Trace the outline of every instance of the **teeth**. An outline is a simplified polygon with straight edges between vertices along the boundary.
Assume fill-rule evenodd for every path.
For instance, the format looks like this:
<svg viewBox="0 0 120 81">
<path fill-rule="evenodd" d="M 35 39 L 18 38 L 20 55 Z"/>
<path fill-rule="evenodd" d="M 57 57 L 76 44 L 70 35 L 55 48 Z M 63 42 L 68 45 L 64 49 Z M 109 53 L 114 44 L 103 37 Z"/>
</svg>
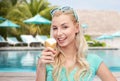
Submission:
<svg viewBox="0 0 120 81">
<path fill-rule="evenodd" d="M 65 39 L 57 39 L 61 41 Z"/>
<path fill-rule="evenodd" d="M 65 39 L 58 39 L 62 41 L 63 40 Z"/>
</svg>

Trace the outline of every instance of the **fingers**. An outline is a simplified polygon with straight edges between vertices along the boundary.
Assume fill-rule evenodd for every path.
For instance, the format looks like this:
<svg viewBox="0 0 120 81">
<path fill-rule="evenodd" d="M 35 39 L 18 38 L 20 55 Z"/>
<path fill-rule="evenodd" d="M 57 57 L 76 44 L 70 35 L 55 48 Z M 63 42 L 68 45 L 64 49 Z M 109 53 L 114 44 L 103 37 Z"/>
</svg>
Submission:
<svg viewBox="0 0 120 81">
<path fill-rule="evenodd" d="M 54 55 L 56 53 L 55 49 L 51 48 L 52 47 L 48 47 L 44 50 L 42 51 L 44 52 L 48 52 L 49 51 L 53 53 Z"/>
<path fill-rule="evenodd" d="M 49 47 L 47 48 L 45 48 L 42 52 L 40 59 L 41 63 L 46 64 L 53 63 L 54 61 L 54 59 L 56 52 L 55 50 Z"/>
<path fill-rule="evenodd" d="M 41 55 L 46 57 L 48 56 L 53 57 L 56 55 L 54 54 L 50 51 L 47 52 L 45 52 Z"/>
</svg>

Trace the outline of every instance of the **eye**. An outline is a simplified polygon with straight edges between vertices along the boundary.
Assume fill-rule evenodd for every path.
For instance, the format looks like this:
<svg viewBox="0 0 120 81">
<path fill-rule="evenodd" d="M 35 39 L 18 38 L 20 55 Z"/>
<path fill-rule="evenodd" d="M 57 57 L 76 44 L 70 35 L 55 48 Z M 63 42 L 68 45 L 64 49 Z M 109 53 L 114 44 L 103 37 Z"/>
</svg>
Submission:
<svg viewBox="0 0 120 81">
<path fill-rule="evenodd" d="M 64 29 L 67 29 L 69 27 L 67 26 L 63 26 Z"/>
<path fill-rule="evenodd" d="M 57 27 L 52 27 L 53 30 L 57 30 Z"/>
</svg>

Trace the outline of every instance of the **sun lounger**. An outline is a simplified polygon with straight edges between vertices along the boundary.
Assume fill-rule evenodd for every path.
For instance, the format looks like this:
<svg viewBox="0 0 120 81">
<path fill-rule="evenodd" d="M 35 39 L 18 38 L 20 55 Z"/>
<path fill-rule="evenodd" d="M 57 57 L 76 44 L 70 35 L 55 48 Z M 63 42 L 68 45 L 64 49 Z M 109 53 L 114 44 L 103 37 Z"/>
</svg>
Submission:
<svg viewBox="0 0 120 81">
<path fill-rule="evenodd" d="M 3 47 L 8 46 L 8 42 L 0 35 L 0 47 Z"/>
<path fill-rule="evenodd" d="M 7 42 L 8 40 L 9 45 L 17 46 L 21 45 L 19 46 L 24 46 L 25 45 L 26 47 L 27 43 L 22 42 L 18 41 L 16 37 L 7 37 Z"/>
<path fill-rule="evenodd" d="M 41 46 L 41 42 L 37 41 L 32 35 L 22 35 L 20 36 L 22 40 L 22 41 L 28 44 L 28 48 L 30 46 Z"/>
<path fill-rule="evenodd" d="M 35 37 L 38 41 L 42 42 L 43 45 L 45 41 L 45 40 L 49 38 L 45 35 L 36 35 L 36 37 Z"/>
</svg>

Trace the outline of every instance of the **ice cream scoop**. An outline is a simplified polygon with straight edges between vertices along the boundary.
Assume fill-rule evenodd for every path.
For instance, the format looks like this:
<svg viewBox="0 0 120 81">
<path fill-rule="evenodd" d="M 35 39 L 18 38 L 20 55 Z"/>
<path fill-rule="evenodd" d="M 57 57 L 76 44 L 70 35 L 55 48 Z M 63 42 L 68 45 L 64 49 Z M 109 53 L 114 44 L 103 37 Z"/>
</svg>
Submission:
<svg viewBox="0 0 120 81">
<path fill-rule="evenodd" d="M 56 47 L 56 40 L 54 38 L 50 38 L 46 40 L 45 43 L 45 47 L 49 47 L 54 48 Z"/>
</svg>

